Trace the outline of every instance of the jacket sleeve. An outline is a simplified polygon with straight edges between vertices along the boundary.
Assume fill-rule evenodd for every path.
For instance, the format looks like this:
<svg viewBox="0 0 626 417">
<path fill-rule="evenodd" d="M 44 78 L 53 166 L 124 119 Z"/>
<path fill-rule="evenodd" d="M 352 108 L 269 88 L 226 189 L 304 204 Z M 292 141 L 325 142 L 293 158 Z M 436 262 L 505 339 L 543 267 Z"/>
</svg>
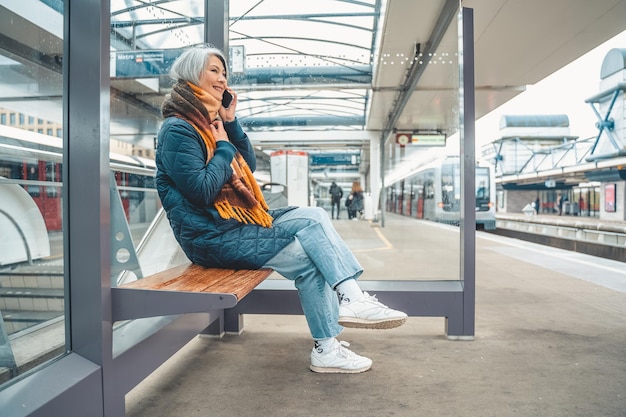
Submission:
<svg viewBox="0 0 626 417">
<path fill-rule="evenodd" d="M 181 122 L 165 125 L 159 133 L 157 156 L 159 160 L 158 166 L 185 198 L 198 207 L 211 207 L 213 202 L 225 183 L 230 179 L 233 173 L 230 164 L 236 152 L 235 146 L 226 141 L 218 141 L 214 155 L 207 165 L 205 145 L 199 135 L 189 123 Z"/>
<path fill-rule="evenodd" d="M 237 118 L 233 122 L 224 122 L 224 128 L 230 141 L 237 149 L 241 154 L 253 173 L 256 169 L 256 158 L 253 147 L 247 135 L 243 130 Z"/>
</svg>

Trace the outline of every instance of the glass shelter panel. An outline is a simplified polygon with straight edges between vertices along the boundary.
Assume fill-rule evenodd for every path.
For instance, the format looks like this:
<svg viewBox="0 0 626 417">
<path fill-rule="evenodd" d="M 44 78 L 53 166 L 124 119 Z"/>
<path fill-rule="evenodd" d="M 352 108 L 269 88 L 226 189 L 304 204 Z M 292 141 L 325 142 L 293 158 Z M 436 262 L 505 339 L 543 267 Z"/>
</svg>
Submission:
<svg viewBox="0 0 626 417">
<path fill-rule="evenodd" d="M 254 133 L 282 132 L 322 131 L 362 131 L 365 126 L 365 115 L 372 79 L 373 55 L 381 3 L 374 0 L 358 2 L 327 0 L 319 2 L 285 2 L 277 0 L 231 2 L 222 10 L 224 2 L 170 1 L 154 2 L 111 0 L 111 111 L 110 138 L 112 165 L 117 190 L 143 276 L 185 261 L 175 241 L 170 248 L 172 254 L 163 254 L 156 263 L 149 240 L 159 240 L 159 226 L 167 232 L 167 219 L 158 218 L 160 206 L 153 184 L 155 140 L 162 121 L 159 108 L 173 85 L 168 73 L 173 62 L 186 47 L 214 41 L 208 38 L 211 26 L 225 25 L 227 53 L 229 57 L 229 86 L 238 93 L 237 116 L 257 150 L 257 168 L 255 175 L 260 183 L 273 182 L 277 175 L 271 166 L 272 155 L 288 149 L 317 159 L 309 167 L 309 176 L 297 189 L 311 190 L 305 201 L 314 201 L 314 196 L 324 196 L 332 182 L 320 173 L 332 172 L 337 182 L 347 194 L 352 183 L 360 179 L 358 170 L 362 150 L 313 146 L 298 147 L 282 142 L 260 143 Z M 118 276 L 114 267 L 113 286 L 133 278 L 137 273 Z M 126 235 L 114 233 L 111 244 L 130 249 L 124 243 Z M 112 257 L 112 262 L 124 264 L 123 257 Z M 133 269 L 132 261 L 120 268 Z"/>
<path fill-rule="evenodd" d="M 407 73 L 421 73 L 418 86 L 413 94 L 422 96 L 429 106 L 414 109 L 407 106 L 399 117 L 395 128 L 386 141 L 384 152 L 384 174 L 385 228 L 402 227 L 398 234 L 407 235 L 403 247 L 411 261 L 384 266 L 394 270 L 394 275 L 404 280 L 458 280 L 460 276 L 462 207 L 463 191 L 460 138 L 462 110 L 462 90 L 461 63 L 462 37 L 457 20 L 462 18 L 460 14 L 452 21 L 432 51 L 417 51 L 414 58 L 394 61 L 393 65 L 404 65 Z M 476 206 L 487 204 L 476 189 Z M 394 51 L 391 56 L 407 56 L 407 51 Z M 437 101 L 431 101 L 427 97 L 437 95 Z M 407 224 L 406 218 L 414 220 Z M 488 172 L 481 175 L 489 177 Z"/>
<path fill-rule="evenodd" d="M 0 8 L 0 32 L 3 38 L 11 41 L 0 44 L 0 296 L 0 384 L 9 384 L 36 366 L 61 355 L 66 351 L 65 323 L 67 300 L 64 294 L 63 231 L 64 227 L 62 163 L 63 157 L 63 73 L 62 69 L 63 43 L 63 12 L 41 2 L 32 2 L 32 7 L 25 7 L 19 2 L 5 2 Z"/>
<path fill-rule="evenodd" d="M 310 204 L 330 208 L 329 187 L 334 180 L 348 196 L 355 181 L 360 183 L 369 198 L 373 193 L 361 168 L 370 162 L 369 143 L 354 149 L 345 146 L 333 148 L 331 142 L 304 145 L 291 143 L 288 139 L 270 140 L 272 132 L 286 139 L 292 131 L 295 141 L 304 133 L 328 132 L 336 134 L 367 130 L 366 117 L 376 68 L 390 65 L 401 66 L 404 72 L 419 71 L 421 79 L 412 94 L 428 105 L 419 108 L 405 107 L 384 147 L 384 174 L 383 205 L 368 200 L 376 212 L 385 211 L 388 231 L 394 227 L 393 216 L 409 217 L 414 230 L 400 230 L 398 234 L 412 237 L 403 241 L 401 251 L 423 253 L 423 259 L 441 259 L 436 268 L 417 261 L 414 265 L 387 258 L 382 250 L 359 254 L 366 271 L 362 279 L 378 279 L 387 275 L 391 265 L 397 278 L 406 280 L 459 279 L 461 258 L 460 229 L 462 222 L 462 173 L 460 135 L 462 101 L 460 13 L 453 5 L 447 14 L 455 17 L 430 35 L 439 38 L 431 51 L 425 38 L 420 50 L 377 51 L 382 3 L 374 0 L 359 2 L 328 0 L 317 2 L 285 2 L 277 0 L 231 2 L 225 9 L 219 9 L 224 2 L 169 1 L 151 2 L 111 0 L 111 152 L 138 161 L 141 172 L 132 177 L 115 168 L 115 184 L 138 258 L 141 274 L 152 273 L 185 260 L 174 241 L 172 252 L 165 263 L 158 264 L 144 260 L 145 247 L 159 224 L 167 230 L 167 221 L 161 222 L 157 216 L 160 206 L 150 179 L 156 137 L 161 123 L 160 105 L 173 84 L 167 74 L 172 63 L 185 47 L 205 43 L 209 33 L 207 25 L 226 25 L 224 42 L 229 56 L 229 85 L 238 95 L 237 116 L 257 151 L 257 181 L 276 182 L 272 156 L 288 151 L 299 152 L 309 156 L 308 178 L 297 188 L 308 190 Z M 482 216 L 492 216 L 495 203 L 495 188 L 489 179 L 487 186 L 476 190 L 476 211 Z M 409 134 L 406 142 L 396 141 L 395 132 Z M 133 277 L 114 277 L 114 284 Z M 491 172 L 483 173 L 481 178 L 492 178 Z"/>
</svg>

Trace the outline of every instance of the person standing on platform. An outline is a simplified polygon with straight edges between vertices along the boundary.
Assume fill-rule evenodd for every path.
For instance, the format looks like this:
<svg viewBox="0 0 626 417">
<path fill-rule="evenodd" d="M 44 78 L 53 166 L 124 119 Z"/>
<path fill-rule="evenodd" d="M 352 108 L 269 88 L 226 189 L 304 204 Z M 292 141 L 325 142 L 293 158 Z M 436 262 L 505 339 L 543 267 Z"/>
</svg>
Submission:
<svg viewBox="0 0 626 417">
<path fill-rule="evenodd" d="M 535 202 L 535 210 L 537 215 L 540 214 L 540 200 L 539 196 L 537 196 Z"/>
<path fill-rule="evenodd" d="M 237 94 L 228 87 L 226 59 L 221 51 L 209 46 L 197 46 L 185 50 L 174 63 L 170 71 L 175 84 L 161 107 L 164 120 L 157 139 L 156 162 L 157 167 L 156 182 L 158 193 L 177 241 L 191 262 L 209 267 L 237 269 L 271 268 L 295 283 L 306 320 L 314 342 L 310 355 L 311 371 L 325 373 L 357 373 L 367 371 L 372 365 L 371 359 L 355 354 L 336 338 L 345 327 L 372 328 L 392 328 L 404 324 L 407 314 L 389 308 L 361 289 L 357 281 L 364 269 L 335 230 L 325 210 L 319 207 L 287 207 L 269 209 L 253 173 L 256 167 L 255 150 L 236 117 Z M 224 94 L 232 96 L 232 103 L 224 102 Z"/>
<path fill-rule="evenodd" d="M 350 195 L 346 198 L 346 206 L 348 209 L 349 219 L 358 220 L 358 217 L 362 215 L 364 206 L 363 203 L 363 191 L 360 185 L 360 183 L 355 181 L 353 183 Z"/>
<path fill-rule="evenodd" d="M 341 205 L 340 204 L 343 193 L 342 189 L 333 181 L 330 186 L 329 191 L 331 198 L 331 219 L 339 219 Z M 335 207 L 337 212 L 335 218 Z"/>
</svg>

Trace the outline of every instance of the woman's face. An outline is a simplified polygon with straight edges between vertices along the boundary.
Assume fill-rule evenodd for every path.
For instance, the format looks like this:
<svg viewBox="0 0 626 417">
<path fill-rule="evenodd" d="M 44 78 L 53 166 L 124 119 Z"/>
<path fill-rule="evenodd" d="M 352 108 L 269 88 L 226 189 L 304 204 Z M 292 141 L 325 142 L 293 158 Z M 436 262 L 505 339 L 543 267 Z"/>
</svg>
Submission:
<svg viewBox="0 0 626 417">
<path fill-rule="evenodd" d="M 221 101 L 222 99 L 223 93 L 227 85 L 226 72 L 221 60 L 216 56 L 210 56 L 206 66 L 200 75 L 200 87 L 212 96 Z"/>
</svg>

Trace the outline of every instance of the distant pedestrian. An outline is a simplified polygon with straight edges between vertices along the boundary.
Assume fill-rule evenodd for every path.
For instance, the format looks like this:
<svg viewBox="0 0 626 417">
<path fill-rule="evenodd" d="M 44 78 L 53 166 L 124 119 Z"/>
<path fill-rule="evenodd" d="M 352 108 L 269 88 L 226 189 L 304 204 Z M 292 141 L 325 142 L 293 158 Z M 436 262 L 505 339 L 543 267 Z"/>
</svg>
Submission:
<svg viewBox="0 0 626 417">
<path fill-rule="evenodd" d="M 339 219 L 340 211 L 340 206 L 341 208 L 340 202 L 343 195 L 342 189 L 333 181 L 330 186 L 329 191 L 331 198 L 331 219 Z M 335 215 L 335 207 L 336 209 L 336 218 Z"/>
<path fill-rule="evenodd" d="M 535 210 L 538 215 L 540 212 L 540 199 L 538 195 L 535 201 Z"/>
<path fill-rule="evenodd" d="M 350 194 L 346 200 L 346 206 L 348 209 L 348 213 L 349 219 L 358 220 L 358 216 L 362 215 L 363 211 L 363 191 L 361 187 L 359 182 L 353 182 L 352 189 Z"/>
</svg>

